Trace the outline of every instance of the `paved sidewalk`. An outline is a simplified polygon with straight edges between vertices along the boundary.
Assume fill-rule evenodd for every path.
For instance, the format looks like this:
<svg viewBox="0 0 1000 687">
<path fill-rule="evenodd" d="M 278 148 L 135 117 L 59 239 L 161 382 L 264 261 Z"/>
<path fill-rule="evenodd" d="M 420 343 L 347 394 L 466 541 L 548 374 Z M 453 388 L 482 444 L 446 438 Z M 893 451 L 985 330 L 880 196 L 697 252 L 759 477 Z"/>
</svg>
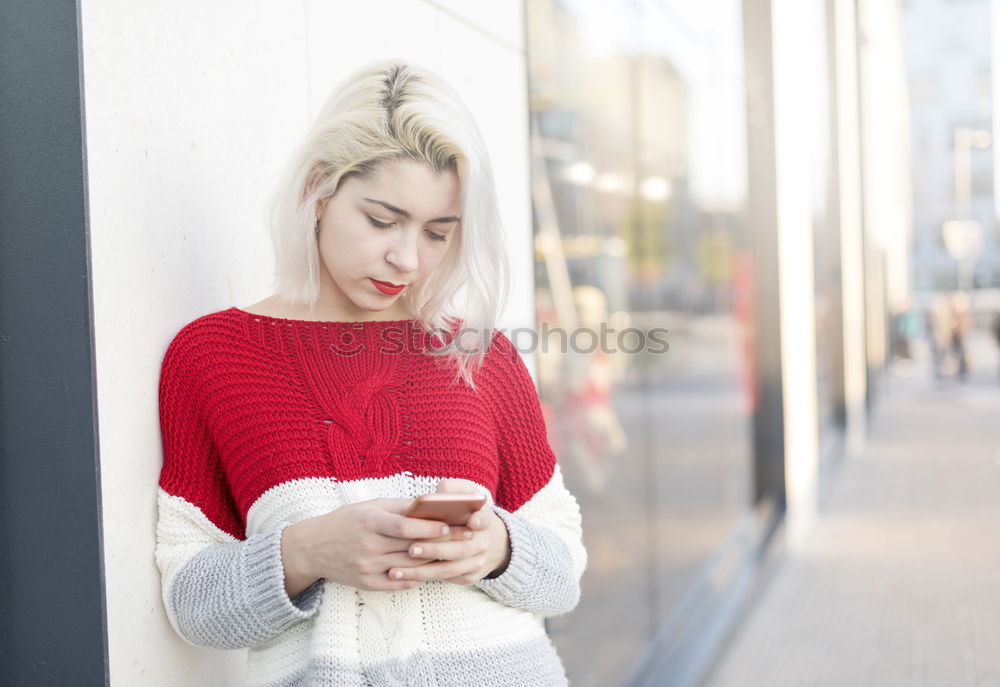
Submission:
<svg viewBox="0 0 1000 687">
<path fill-rule="evenodd" d="M 995 351 L 981 348 L 980 367 L 967 385 L 932 383 L 922 362 L 909 378 L 894 373 L 873 418 L 872 434 L 864 456 L 842 463 L 818 524 L 804 552 L 784 557 L 705 687 L 953 687 L 1000 687 L 1000 398 Z"/>
</svg>

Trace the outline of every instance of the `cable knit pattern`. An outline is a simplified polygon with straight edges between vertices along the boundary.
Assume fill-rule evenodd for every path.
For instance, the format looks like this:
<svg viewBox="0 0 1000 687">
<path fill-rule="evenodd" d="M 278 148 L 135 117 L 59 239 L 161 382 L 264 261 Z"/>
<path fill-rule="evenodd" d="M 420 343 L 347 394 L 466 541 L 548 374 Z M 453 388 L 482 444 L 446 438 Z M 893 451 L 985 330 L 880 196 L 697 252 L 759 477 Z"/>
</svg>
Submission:
<svg viewBox="0 0 1000 687">
<path fill-rule="evenodd" d="M 466 685 L 526 687 L 567 684 L 561 662 L 544 631 L 543 618 L 572 611 L 579 598 L 579 582 L 586 564 L 579 510 L 548 444 L 536 391 L 518 352 L 502 333 L 496 332 L 474 390 L 462 384 L 452 385 L 453 370 L 425 351 L 436 344 L 415 320 L 372 322 L 312 322 L 260 316 L 232 308 L 200 317 L 179 331 L 165 353 L 160 380 L 160 416 L 164 455 L 159 484 L 156 558 L 168 620 L 183 640 L 199 646 L 249 650 L 247 684 L 257 686 Z M 321 579 L 291 600 L 285 592 L 280 549 L 281 531 L 289 525 L 350 503 L 381 497 L 412 497 L 434 491 L 441 478 L 460 477 L 475 483 L 507 526 L 511 542 L 511 561 L 501 576 L 464 586 L 432 580 L 405 592 L 368 592 Z"/>
</svg>

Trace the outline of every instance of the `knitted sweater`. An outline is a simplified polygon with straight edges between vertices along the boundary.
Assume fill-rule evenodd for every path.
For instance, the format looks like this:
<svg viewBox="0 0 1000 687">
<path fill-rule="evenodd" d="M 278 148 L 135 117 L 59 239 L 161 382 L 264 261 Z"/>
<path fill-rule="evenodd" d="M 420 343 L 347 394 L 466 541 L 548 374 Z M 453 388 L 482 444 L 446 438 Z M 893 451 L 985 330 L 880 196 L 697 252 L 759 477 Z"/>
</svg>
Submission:
<svg viewBox="0 0 1000 687">
<path fill-rule="evenodd" d="M 425 351 L 433 344 L 417 320 L 354 323 L 293 320 L 257 315 L 232 307 L 194 320 L 179 332 L 166 350 L 160 378 L 160 415 L 164 460 L 159 482 L 156 557 L 167 616 L 178 635 L 192 645 L 247 650 L 249 686 L 546 686 L 567 684 L 563 667 L 544 629 L 543 618 L 572 611 L 579 599 L 579 581 L 586 563 L 578 505 L 567 489 L 548 443 L 535 386 L 517 352 L 505 335 L 496 331 L 474 389 L 453 383 L 453 369 Z M 501 575 L 466 586 L 434 580 L 402 592 L 369 592 L 321 578 L 292 599 L 285 592 L 279 540 L 284 527 L 351 503 L 382 497 L 413 497 L 434 491 L 442 478 L 463 478 L 475 482 L 507 527 L 511 545 L 510 563 Z"/>
</svg>

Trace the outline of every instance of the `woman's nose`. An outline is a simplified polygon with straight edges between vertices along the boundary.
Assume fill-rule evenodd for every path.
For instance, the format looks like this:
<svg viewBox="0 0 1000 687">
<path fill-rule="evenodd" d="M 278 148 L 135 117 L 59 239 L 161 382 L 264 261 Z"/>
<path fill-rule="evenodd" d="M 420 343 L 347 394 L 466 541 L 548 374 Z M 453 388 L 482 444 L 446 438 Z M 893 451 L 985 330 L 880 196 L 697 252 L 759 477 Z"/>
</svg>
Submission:
<svg viewBox="0 0 1000 687">
<path fill-rule="evenodd" d="M 394 265 L 400 272 L 407 273 L 415 271 L 419 265 L 417 249 L 416 232 L 408 231 L 400 231 L 396 239 L 391 246 L 386 256 L 387 261 Z"/>
</svg>

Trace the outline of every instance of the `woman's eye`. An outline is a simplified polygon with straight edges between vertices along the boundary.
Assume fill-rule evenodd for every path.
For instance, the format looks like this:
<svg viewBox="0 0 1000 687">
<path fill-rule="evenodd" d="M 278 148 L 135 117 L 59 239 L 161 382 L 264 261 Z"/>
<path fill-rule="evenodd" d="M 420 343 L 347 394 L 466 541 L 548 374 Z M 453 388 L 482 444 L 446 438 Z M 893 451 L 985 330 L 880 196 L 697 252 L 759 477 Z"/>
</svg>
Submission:
<svg viewBox="0 0 1000 687">
<path fill-rule="evenodd" d="M 447 237 L 443 235 L 428 231 L 427 234 L 432 240 L 441 241 L 446 241 Z"/>
<path fill-rule="evenodd" d="M 386 228 L 390 227 L 393 223 L 385 223 L 375 219 L 375 218 L 366 215 L 368 220 L 374 227 L 381 228 Z"/>
</svg>

